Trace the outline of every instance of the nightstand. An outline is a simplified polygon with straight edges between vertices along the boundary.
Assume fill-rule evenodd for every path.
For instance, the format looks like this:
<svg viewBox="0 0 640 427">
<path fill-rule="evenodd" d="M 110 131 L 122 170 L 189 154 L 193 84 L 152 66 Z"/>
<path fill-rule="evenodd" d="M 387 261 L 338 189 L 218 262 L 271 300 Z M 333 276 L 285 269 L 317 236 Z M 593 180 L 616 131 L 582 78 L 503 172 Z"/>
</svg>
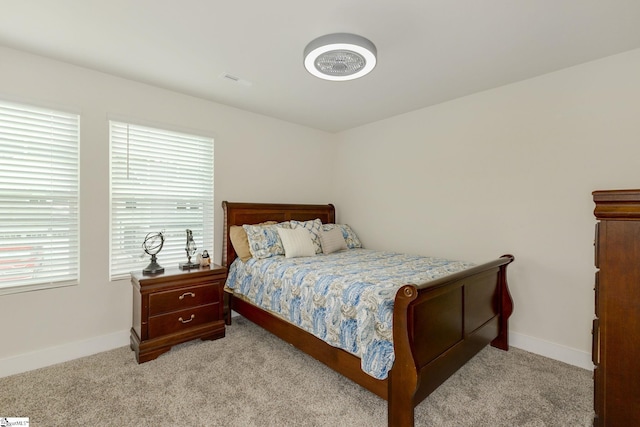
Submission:
<svg viewBox="0 0 640 427">
<path fill-rule="evenodd" d="M 131 273 L 131 280 L 133 288 L 133 324 L 130 337 L 131 347 L 135 352 L 137 363 L 149 361 L 170 350 L 173 345 L 196 339 L 211 340 L 225 337 L 225 325 L 223 297 L 223 289 L 227 274 L 227 269 L 216 264 L 209 267 L 189 270 L 167 269 L 165 273 L 154 275 L 144 275 L 140 272 Z"/>
</svg>

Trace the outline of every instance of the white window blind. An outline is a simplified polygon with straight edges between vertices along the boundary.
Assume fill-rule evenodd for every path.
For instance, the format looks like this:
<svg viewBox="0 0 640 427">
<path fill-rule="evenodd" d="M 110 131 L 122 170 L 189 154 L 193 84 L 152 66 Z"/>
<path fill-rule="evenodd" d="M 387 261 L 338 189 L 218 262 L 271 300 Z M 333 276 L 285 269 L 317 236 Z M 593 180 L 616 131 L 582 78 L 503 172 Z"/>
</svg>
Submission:
<svg viewBox="0 0 640 427">
<path fill-rule="evenodd" d="M 205 249 L 213 256 L 213 139 L 209 138 L 119 122 L 110 121 L 111 163 L 111 217 L 110 276 L 111 280 L 127 277 L 131 271 L 143 270 L 150 263 L 150 256 L 144 253 L 142 243 L 148 233 L 164 232 L 164 245 L 156 260 L 164 269 L 178 267 L 179 263 L 187 261 L 186 247 L 186 229 L 192 230 L 198 253 Z"/>
<path fill-rule="evenodd" d="M 78 171 L 79 115 L 0 101 L 0 294 L 10 293 L 77 284 L 79 263 L 78 244 Z"/>
</svg>

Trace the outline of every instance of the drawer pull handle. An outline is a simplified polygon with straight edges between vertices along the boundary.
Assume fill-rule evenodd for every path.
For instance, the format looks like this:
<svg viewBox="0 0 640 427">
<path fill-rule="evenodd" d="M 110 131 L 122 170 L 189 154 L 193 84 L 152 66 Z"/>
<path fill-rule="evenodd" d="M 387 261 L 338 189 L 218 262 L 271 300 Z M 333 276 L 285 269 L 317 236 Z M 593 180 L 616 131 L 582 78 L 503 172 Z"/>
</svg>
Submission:
<svg viewBox="0 0 640 427">
<path fill-rule="evenodd" d="M 179 300 L 183 300 L 185 297 L 186 296 L 196 297 L 195 293 L 191 292 L 186 292 L 179 296 Z"/>
<path fill-rule="evenodd" d="M 195 314 L 192 314 L 190 318 L 191 319 L 185 320 L 181 317 L 179 317 L 179 321 L 184 324 L 185 323 L 191 322 L 195 318 Z"/>
</svg>

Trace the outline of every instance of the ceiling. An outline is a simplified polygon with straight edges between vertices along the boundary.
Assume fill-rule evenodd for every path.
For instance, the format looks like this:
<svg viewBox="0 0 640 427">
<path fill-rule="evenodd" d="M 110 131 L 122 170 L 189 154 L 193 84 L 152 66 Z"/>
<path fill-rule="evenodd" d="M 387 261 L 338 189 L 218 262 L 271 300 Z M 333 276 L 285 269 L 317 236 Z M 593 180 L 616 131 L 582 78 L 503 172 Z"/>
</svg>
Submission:
<svg viewBox="0 0 640 427">
<path fill-rule="evenodd" d="M 640 47 L 640 0 L 333 0 L 315 1 L 293 0 L 27 0 L 0 0 L 0 45 L 15 48 L 322 130 L 336 132 L 495 87 Z M 315 37 L 336 32 L 352 32 L 370 39 L 378 49 L 378 64 L 371 74 L 359 79 L 345 82 L 327 82 L 311 76 L 303 67 L 302 50 Z M 226 73 L 242 79 L 239 84 L 220 76 Z"/>
</svg>

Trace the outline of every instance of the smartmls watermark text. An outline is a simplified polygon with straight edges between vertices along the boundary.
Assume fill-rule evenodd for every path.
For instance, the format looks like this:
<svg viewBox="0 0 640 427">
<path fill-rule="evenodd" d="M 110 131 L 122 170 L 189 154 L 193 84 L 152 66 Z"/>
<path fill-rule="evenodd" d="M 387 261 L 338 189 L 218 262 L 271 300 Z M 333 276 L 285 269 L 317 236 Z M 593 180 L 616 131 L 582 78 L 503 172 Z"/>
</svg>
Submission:
<svg viewBox="0 0 640 427">
<path fill-rule="evenodd" d="M 29 418 L 27 417 L 0 417 L 0 427 L 28 427 L 29 425 Z"/>
</svg>

